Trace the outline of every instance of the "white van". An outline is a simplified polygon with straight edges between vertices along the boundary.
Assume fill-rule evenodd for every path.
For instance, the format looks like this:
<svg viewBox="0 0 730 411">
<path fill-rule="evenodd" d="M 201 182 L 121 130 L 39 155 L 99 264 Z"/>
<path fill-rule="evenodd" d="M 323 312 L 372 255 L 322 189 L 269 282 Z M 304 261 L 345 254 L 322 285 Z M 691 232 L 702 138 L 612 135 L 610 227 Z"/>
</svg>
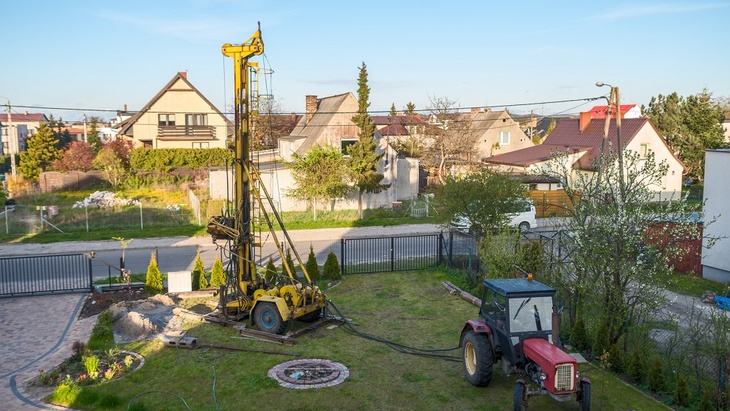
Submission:
<svg viewBox="0 0 730 411">
<path fill-rule="evenodd" d="M 518 227 L 522 231 L 528 230 L 537 227 L 536 216 L 536 209 L 534 203 L 528 200 L 523 203 L 520 211 L 509 214 L 510 220 L 507 225 L 514 227 Z M 471 221 L 465 216 L 461 215 L 457 215 L 450 223 L 451 227 L 456 230 L 475 234 L 475 230 L 473 230 Z"/>
</svg>

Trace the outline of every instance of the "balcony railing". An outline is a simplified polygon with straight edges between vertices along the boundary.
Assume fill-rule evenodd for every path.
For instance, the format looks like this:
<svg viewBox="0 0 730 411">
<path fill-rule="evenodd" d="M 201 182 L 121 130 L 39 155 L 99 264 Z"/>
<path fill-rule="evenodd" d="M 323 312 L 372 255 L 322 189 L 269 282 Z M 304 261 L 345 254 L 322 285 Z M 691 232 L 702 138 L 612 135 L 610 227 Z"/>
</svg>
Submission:
<svg viewBox="0 0 730 411">
<path fill-rule="evenodd" d="M 178 126 L 158 126 L 158 134 L 157 138 L 161 140 L 185 140 L 189 139 L 202 140 L 211 140 L 215 138 L 215 126 L 201 126 L 197 125 L 193 126 L 182 125 Z"/>
</svg>

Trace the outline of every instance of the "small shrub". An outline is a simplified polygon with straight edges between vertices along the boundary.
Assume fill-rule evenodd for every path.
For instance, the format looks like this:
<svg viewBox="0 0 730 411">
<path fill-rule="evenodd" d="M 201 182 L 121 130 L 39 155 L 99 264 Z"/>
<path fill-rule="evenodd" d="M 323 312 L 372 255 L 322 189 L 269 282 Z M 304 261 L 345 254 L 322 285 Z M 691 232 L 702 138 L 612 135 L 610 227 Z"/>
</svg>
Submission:
<svg viewBox="0 0 730 411">
<path fill-rule="evenodd" d="M 204 264 L 201 257 L 200 251 L 198 250 L 192 274 L 192 290 L 199 290 L 206 289 L 208 286 L 207 275 Z"/>
<path fill-rule="evenodd" d="M 666 376 L 664 372 L 663 367 L 661 360 L 658 356 L 655 356 L 649 368 L 648 379 L 649 389 L 654 392 L 658 392 L 664 389 L 666 385 Z"/>
<path fill-rule="evenodd" d="M 598 358 L 610 349 L 610 344 L 609 327 L 607 321 L 602 321 L 597 332 L 593 346 L 592 353 L 594 358 Z"/>
<path fill-rule="evenodd" d="M 583 351 L 587 350 L 590 345 L 588 341 L 588 337 L 585 328 L 585 324 L 582 317 L 578 317 L 573 328 L 572 333 L 570 339 L 571 344 L 579 351 Z"/>
<path fill-rule="evenodd" d="M 295 276 L 296 278 L 296 268 L 291 256 L 290 249 L 287 249 L 286 252 L 285 260 L 288 267 L 291 272 L 291 274 Z M 283 268 L 283 274 L 288 276 L 290 274 L 286 271 L 287 270 Z"/>
<path fill-rule="evenodd" d="M 620 373 L 624 371 L 624 363 L 621 352 L 618 348 L 616 344 L 611 344 L 608 354 L 609 361 L 611 365 L 610 368 L 613 372 Z"/>
<path fill-rule="evenodd" d="M 323 267 L 323 278 L 330 281 L 337 280 L 341 278 L 340 266 L 336 256 L 334 252 L 330 252 L 325 263 Z"/>
<path fill-rule="evenodd" d="M 86 344 L 80 341 L 75 341 L 72 345 L 72 353 L 73 351 L 72 359 L 79 360 L 83 357 L 86 352 L 87 348 Z"/>
<path fill-rule="evenodd" d="M 629 377 L 635 382 L 639 384 L 643 383 L 645 374 L 646 364 L 642 355 L 638 347 L 636 347 L 632 355 L 628 370 Z"/>
<path fill-rule="evenodd" d="M 681 373 L 678 376 L 676 389 L 674 395 L 674 403 L 680 406 L 687 407 L 689 406 L 691 394 L 689 385 L 686 376 Z"/>
<path fill-rule="evenodd" d="M 266 266 L 264 276 L 266 282 L 270 283 L 274 283 L 276 282 L 277 272 L 276 266 L 274 264 L 272 259 L 270 257 L 269 261 Z"/>
<path fill-rule="evenodd" d="M 212 268 L 211 275 L 211 283 L 210 281 L 211 286 L 217 288 L 222 285 L 226 286 L 226 278 L 222 262 L 218 256 L 216 259 Z"/>
<path fill-rule="evenodd" d="M 713 399 L 712 389 L 706 386 L 703 391 L 702 397 L 699 404 L 698 411 L 714 411 L 716 410 Z"/>
<path fill-rule="evenodd" d="M 126 355 L 124 359 L 124 366 L 126 370 L 130 369 L 132 366 L 134 362 L 134 358 L 130 355 Z"/>
<path fill-rule="evenodd" d="M 312 281 L 316 281 L 320 279 L 319 267 L 316 258 L 315 254 L 314 254 L 312 245 L 310 243 L 310 250 L 307 261 L 305 265 L 306 270 L 309 276 Z"/>
<path fill-rule="evenodd" d="M 156 260 L 155 253 L 151 253 L 151 257 L 146 277 L 144 289 L 150 294 L 152 295 L 161 293 L 163 290 L 163 284 L 162 275 L 157 264 Z"/>
<path fill-rule="evenodd" d="M 95 379 L 98 377 L 99 358 L 93 355 L 87 356 L 84 360 L 84 365 L 87 372 L 90 378 Z"/>
</svg>

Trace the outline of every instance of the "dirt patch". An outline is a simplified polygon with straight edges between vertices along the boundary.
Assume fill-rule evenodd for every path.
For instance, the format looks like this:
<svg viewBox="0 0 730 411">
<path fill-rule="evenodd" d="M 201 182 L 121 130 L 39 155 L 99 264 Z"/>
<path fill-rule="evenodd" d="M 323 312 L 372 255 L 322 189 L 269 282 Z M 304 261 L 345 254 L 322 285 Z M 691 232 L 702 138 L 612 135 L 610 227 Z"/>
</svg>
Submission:
<svg viewBox="0 0 730 411">
<path fill-rule="evenodd" d="M 162 334 L 181 335 L 183 330 L 180 318 L 174 315 L 175 302 L 169 297 L 165 295 L 156 295 L 143 300 L 121 301 L 108 307 L 112 314 L 113 331 L 115 343 L 119 344 L 156 338 Z"/>
<path fill-rule="evenodd" d="M 79 319 L 87 318 L 99 314 L 110 307 L 113 304 L 124 301 L 134 301 L 147 299 L 150 295 L 143 289 L 133 289 L 131 290 L 123 290 L 111 291 L 100 293 L 95 293 L 87 297 L 79 315 Z"/>
</svg>

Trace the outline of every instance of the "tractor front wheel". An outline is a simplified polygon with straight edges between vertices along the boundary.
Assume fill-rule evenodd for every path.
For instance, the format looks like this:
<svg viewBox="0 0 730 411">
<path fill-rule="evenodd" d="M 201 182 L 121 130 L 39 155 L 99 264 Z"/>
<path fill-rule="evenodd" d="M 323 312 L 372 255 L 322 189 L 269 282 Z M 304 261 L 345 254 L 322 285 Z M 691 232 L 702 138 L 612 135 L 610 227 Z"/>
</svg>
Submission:
<svg viewBox="0 0 730 411">
<path fill-rule="evenodd" d="M 275 304 L 267 303 L 258 303 L 254 309 L 253 314 L 253 318 L 258 329 L 265 332 L 275 334 L 282 334 L 286 328 L 286 324 L 283 320 Z"/>
<path fill-rule="evenodd" d="M 591 386 L 590 382 L 586 381 L 581 381 L 580 384 L 579 402 L 580 406 L 580 411 L 590 411 L 591 391 Z"/>
<path fill-rule="evenodd" d="M 518 380 L 515 385 L 514 389 L 513 400 L 513 407 L 514 411 L 524 411 L 526 407 L 526 387 L 524 381 Z"/>
<path fill-rule="evenodd" d="M 494 362 L 492 348 L 487 335 L 474 332 L 473 330 L 468 330 L 464 336 L 462 345 L 463 353 L 463 368 L 467 379 L 472 385 L 481 387 L 489 385 L 492 378 L 493 366 Z"/>
</svg>

